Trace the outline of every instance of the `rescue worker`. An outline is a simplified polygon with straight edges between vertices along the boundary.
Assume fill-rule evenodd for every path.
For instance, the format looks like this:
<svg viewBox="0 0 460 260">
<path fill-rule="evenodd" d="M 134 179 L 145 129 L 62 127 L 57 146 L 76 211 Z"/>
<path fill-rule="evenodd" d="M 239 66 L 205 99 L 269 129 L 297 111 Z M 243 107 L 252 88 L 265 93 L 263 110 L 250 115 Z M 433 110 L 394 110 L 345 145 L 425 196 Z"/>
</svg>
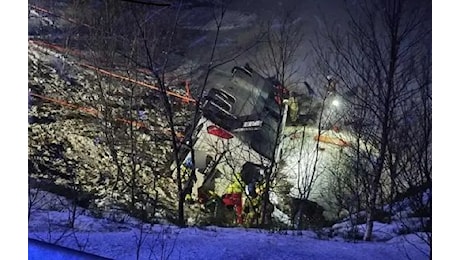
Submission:
<svg viewBox="0 0 460 260">
<path fill-rule="evenodd" d="M 267 208 L 266 207 L 265 219 L 262 219 L 263 203 L 263 199 L 265 188 L 265 183 L 261 183 L 257 186 L 256 193 L 257 191 L 259 202 L 258 200 L 259 213 L 257 217 L 259 218 L 259 222 L 257 223 L 264 225 L 271 225 L 272 220 L 271 219 L 273 213 L 275 208 L 273 204 L 269 201 L 268 202 L 266 206 Z"/>
<path fill-rule="evenodd" d="M 193 172 L 193 165 L 191 161 L 191 158 L 187 158 L 181 166 L 181 174 L 182 180 L 184 184 L 183 189 L 183 191 L 185 195 L 185 201 L 191 203 L 193 202 L 193 199 L 191 195 L 193 186 L 197 179 Z"/>
<path fill-rule="evenodd" d="M 258 225 L 260 222 L 257 220 L 260 218 L 261 200 L 262 197 L 258 194 L 256 196 L 247 198 L 245 201 L 245 205 L 244 209 L 245 215 L 245 225 L 248 227 L 255 225 Z"/>
<path fill-rule="evenodd" d="M 233 182 L 228 185 L 226 189 L 226 194 L 223 195 L 222 201 L 226 207 L 233 207 L 236 213 L 237 219 L 237 223 L 239 224 L 243 224 L 243 220 L 242 213 L 243 209 L 242 204 L 242 195 L 243 189 L 242 184 L 243 184 L 240 173 L 236 173 L 233 177 Z"/>
<path fill-rule="evenodd" d="M 242 168 L 241 175 L 243 181 L 246 186 L 246 194 L 252 197 L 255 197 L 256 193 L 256 185 L 263 180 L 263 177 L 264 171 L 261 165 L 257 165 L 249 162 L 246 162 L 243 166 Z"/>
<path fill-rule="evenodd" d="M 201 204 L 205 204 L 210 200 L 211 200 L 216 197 L 219 197 L 213 190 L 209 189 L 205 189 L 204 187 L 200 187 L 199 189 L 198 187 L 198 202 Z"/>
<path fill-rule="evenodd" d="M 202 209 L 206 212 L 210 213 L 211 212 L 215 214 L 216 214 L 216 209 L 219 204 L 222 204 L 221 198 L 215 192 L 211 190 L 205 191 L 203 191 L 199 189 L 198 196 L 198 202 L 202 205 Z"/>
</svg>

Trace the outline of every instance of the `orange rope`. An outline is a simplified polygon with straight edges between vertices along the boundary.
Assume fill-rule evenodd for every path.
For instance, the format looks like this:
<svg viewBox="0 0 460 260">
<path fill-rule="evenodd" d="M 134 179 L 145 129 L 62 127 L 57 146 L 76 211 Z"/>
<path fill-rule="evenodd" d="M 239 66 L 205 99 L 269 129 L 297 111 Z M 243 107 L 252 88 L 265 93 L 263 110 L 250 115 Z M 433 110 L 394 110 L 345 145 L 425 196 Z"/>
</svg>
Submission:
<svg viewBox="0 0 460 260">
<path fill-rule="evenodd" d="M 101 69 L 87 64 L 81 63 L 79 63 L 79 65 L 99 72 L 113 77 L 118 79 L 127 81 L 155 90 L 160 91 L 160 89 L 156 86 L 148 84 L 144 82 L 138 81 L 118 74 Z M 197 102 L 193 99 L 170 91 L 166 91 L 167 94 L 181 99 L 187 102 Z"/>
<path fill-rule="evenodd" d="M 157 86 L 151 85 L 141 81 L 136 80 L 99 68 L 83 63 L 78 63 L 80 66 L 88 68 L 109 76 L 134 83 L 157 91 L 161 91 Z M 73 53 L 74 55 L 81 56 L 78 52 L 67 49 L 54 44 L 47 43 L 42 41 L 34 40 L 28 40 L 31 42 L 43 47 L 52 49 L 57 51 L 64 52 L 68 51 L 69 53 Z M 189 96 L 184 96 L 170 91 L 166 91 L 167 95 L 173 96 L 182 100 L 186 103 L 192 102 L 194 103 L 196 102 L 190 95 L 189 87 L 186 86 L 187 94 Z M 137 69 L 140 70 L 147 71 L 144 69 Z"/>
<path fill-rule="evenodd" d="M 148 128 L 143 122 L 137 121 L 132 120 L 132 121 L 127 119 L 121 118 L 116 118 L 116 121 L 119 121 L 128 125 L 132 124 L 132 125 L 137 127 L 146 129 Z"/>
<path fill-rule="evenodd" d="M 38 45 L 45 46 L 52 49 L 62 52 L 68 52 L 74 55 L 81 56 L 79 52 L 74 50 L 70 50 L 67 48 L 61 47 L 57 45 L 51 44 L 41 41 L 34 40 L 30 40 Z M 72 19 L 62 16 L 40 7 L 30 4 L 29 5 L 31 8 L 60 18 L 71 22 L 77 24 L 83 25 L 90 28 L 95 28 L 87 24 L 78 22 Z M 167 91 L 167 94 L 181 99 L 187 104 L 190 102 L 196 103 L 196 101 L 191 97 L 189 87 L 190 86 L 186 85 L 187 96 L 183 96 L 173 92 Z M 112 73 L 105 71 L 101 69 L 97 69 L 103 73 L 119 78 L 123 77 L 124 79 L 158 91 L 160 90 L 156 87 L 139 81 L 134 80 Z M 148 74 L 151 72 L 147 70 L 139 67 L 138 71 Z M 79 64 L 84 66 L 86 64 Z"/>
<path fill-rule="evenodd" d="M 31 96 L 34 96 L 50 102 L 54 103 L 73 109 L 78 110 L 84 113 L 89 114 L 93 116 L 98 117 L 101 115 L 101 112 L 94 108 L 75 105 L 75 104 L 68 103 L 68 102 L 64 100 L 60 100 L 48 97 L 33 93 L 30 93 Z M 122 122 L 126 124 L 132 124 L 140 128 L 147 128 L 147 126 L 142 122 L 121 118 L 117 118 L 114 120 Z"/>
<path fill-rule="evenodd" d="M 97 117 L 100 115 L 100 112 L 97 110 L 93 108 L 80 106 L 73 104 L 67 102 L 67 101 L 50 98 L 48 97 L 33 93 L 30 93 L 31 96 L 34 96 L 60 105 L 71 108 L 71 109 L 75 109 L 80 111 L 94 116 Z"/>
<path fill-rule="evenodd" d="M 350 144 L 341 138 L 337 138 L 323 135 L 315 135 L 314 140 L 316 141 L 325 142 L 323 143 L 328 143 L 340 146 L 342 147 L 347 146 Z"/>
<path fill-rule="evenodd" d="M 73 104 L 67 102 L 67 101 L 55 99 L 32 93 L 30 95 L 67 107 L 78 110 L 85 113 L 98 117 L 101 112 L 93 108 L 80 106 Z M 86 64 L 82 63 L 78 63 L 79 65 L 113 77 L 123 80 L 129 81 L 142 86 L 147 87 L 154 90 L 160 91 L 158 87 L 117 74 Z M 66 53 L 70 53 L 76 56 L 82 56 L 80 52 L 75 50 L 71 50 L 67 48 L 37 40 L 30 40 L 28 41 L 43 47 L 55 50 L 61 52 Z M 34 5 L 28 4 L 32 9 L 52 15 L 68 21 L 73 23 L 83 25 L 90 28 L 95 28 L 87 24 L 78 22 L 72 19 L 61 16 L 43 8 Z M 190 93 L 189 84 L 187 80 L 186 87 L 187 96 L 183 96 L 179 94 L 170 91 L 166 91 L 166 94 L 181 99 L 186 103 L 192 102 L 195 103 L 196 101 L 191 97 Z M 135 126 L 142 128 L 148 128 L 143 122 L 133 121 L 122 118 L 118 118 L 115 120 L 128 124 L 132 124 Z M 144 69 L 139 69 L 137 70 L 147 74 L 151 72 Z M 182 138 L 185 136 L 181 133 L 177 131 L 177 137 Z M 171 131 L 167 130 L 165 132 L 169 133 Z"/>
<path fill-rule="evenodd" d="M 40 98 L 44 100 L 64 106 L 73 109 L 78 110 L 84 113 L 89 114 L 93 116 L 98 117 L 101 115 L 101 112 L 94 108 L 75 105 L 63 100 L 56 99 L 37 94 L 33 93 L 28 93 L 32 96 Z M 123 118 L 120 117 L 115 119 L 115 120 L 123 123 L 129 125 L 133 124 L 132 125 L 139 128 L 145 129 L 149 129 L 146 124 L 140 121 L 130 120 Z M 184 134 L 180 132 L 176 132 L 176 136 L 181 139 L 184 137 Z M 169 129 L 164 129 L 163 132 L 165 134 L 171 134 Z"/>
<path fill-rule="evenodd" d="M 62 47 L 58 45 L 52 44 L 39 40 L 35 40 L 29 39 L 29 42 L 33 43 L 42 47 L 54 50 L 59 52 L 66 53 L 68 52 L 69 53 L 75 56 L 82 56 L 80 52 L 75 50 L 71 50 L 67 48 Z"/>
</svg>

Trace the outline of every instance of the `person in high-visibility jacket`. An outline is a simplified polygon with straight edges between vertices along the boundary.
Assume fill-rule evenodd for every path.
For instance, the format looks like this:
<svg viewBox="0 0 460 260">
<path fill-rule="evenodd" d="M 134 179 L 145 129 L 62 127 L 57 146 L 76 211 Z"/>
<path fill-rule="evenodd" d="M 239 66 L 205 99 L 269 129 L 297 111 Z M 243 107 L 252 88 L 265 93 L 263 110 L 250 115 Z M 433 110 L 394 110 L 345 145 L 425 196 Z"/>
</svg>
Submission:
<svg viewBox="0 0 460 260">
<path fill-rule="evenodd" d="M 249 227 L 255 224 L 260 224 L 258 220 L 260 216 L 260 210 L 261 208 L 262 196 L 258 194 L 257 195 L 252 197 L 245 200 L 244 211 L 246 213 L 245 220 L 245 224 L 248 228 Z"/>
<path fill-rule="evenodd" d="M 184 183 L 183 190 L 183 191 L 185 195 L 185 201 L 189 202 L 193 202 L 193 199 L 191 195 L 193 186 L 196 181 L 196 177 L 193 173 L 193 171 L 192 166 L 186 163 L 185 163 L 181 165 L 181 172 L 182 182 Z"/>
<path fill-rule="evenodd" d="M 266 186 L 264 182 L 260 182 L 256 187 L 257 198 L 254 202 L 256 203 L 256 207 L 258 207 L 258 211 L 256 215 L 258 219 L 258 224 L 270 225 L 272 213 L 274 212 L 274 205 L 269 201 L 267 201 L 265 216 L 265 219 L 262 219 L 262 214 L 264 210 L 264 197 L 266 189 Z"/>
<path fill-rule="evenodd" d="M 243 218 L 242 213 L 243 209 L 242 204 L 242 200 L 243 184 L 240 173 L 236 173 L 233 178 L 233 182 L 228 185 L 226 189 L 226 193 L 223 197 L 222 200 L 225 206 L 232 206 L 235 210 L 237 218 L 237 223 L 239 224 L 243 224 Z"/>
</svg>

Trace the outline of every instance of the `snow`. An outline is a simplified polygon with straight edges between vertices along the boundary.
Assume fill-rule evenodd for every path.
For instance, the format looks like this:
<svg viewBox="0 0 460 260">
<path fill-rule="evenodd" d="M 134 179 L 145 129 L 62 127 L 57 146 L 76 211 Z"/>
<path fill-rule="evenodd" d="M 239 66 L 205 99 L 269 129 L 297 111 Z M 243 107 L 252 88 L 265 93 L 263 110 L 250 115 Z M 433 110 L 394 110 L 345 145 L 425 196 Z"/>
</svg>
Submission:
<svg viewBox="0 0 460 260">
<path fill-rule="evenodd" d="M 403 239 L 399 239 L 395 247 L 396 242 L 386 243 L 355 243 L 319 240 L 308 236 L 300 236 L 292 234 L 284 235 L 259 231 L 213 227 L 204 229 L 194 228 L 179 229 L 174 227 L 158 225 L 148 232 L 140 251 L 141 259 L 147 259 L 153 249 L 154 258 L 159 258 L 163 254 L 170 254 L 171 259 L 276 259 L 324 259 L 328 258 L 337 259 L 401 259 L 401 254 L 405 251 L 414 259 L 429 259 L 418 247 L 424 249 L 424 244 L 416 240 L 414 246 Z M 76 248 L 76 240 L 87 241 L 86 251 L 106 257 L 117 259 L 135 259 L 136 249 L 136 239 L 140 231 L 133 228 L 132 230 L 115 232 L 90 232 L 76 231 L 75 236 L 62 241 L 63 245 Z M 37 232 L 30 235 L 38 237 L 47 237 L 47 232 Z"/>
<path fill-rule="evenodd" d="M 297 127 L 293 126 L 289 126 L 285 128 L 285 137 L 283 141 L 283 154 L 282 159 L 286 160 L 286 166 L 281 170 L 287 177 L 289 181 L 293 185 L 290 196 L 300 198 L 306 195 L 300 193 L 300 191 L 306 193 L 306 187 L 311 183 L 311 189 L 309 199 L 323 204 L 321 191 L 328 189 L 330 175 L 328 169 L 340 160 L 342 151 L 340 146 L 320 142 L 319 147 L 325 149 L 316 154 L 316 149 L 317 141 L 313 138 L 318 134 L 318 130 L 316 126 Z M 336 133 L 330 130 L 326 131 L 322 130 L 321 134 L 327 136 L 348 140 L 346 135 L 342 133 Z M 311 173 L 315 175 L 314 181 L 311 181 Z M 318 156 L 318 161 L 315 165 L 316 156 Z"/>
<path fill-rule="evenodd" d="M 50 204 L 53 202 L 66 201 L 62 198 L 46 192 L 40 192 L 40 202 L 33 206 L 29 223 L 29 238 L 46 242 L 112 259 L 136 259 L 139 237 L 143 242 L 139 249 L 139 259 L 324 259 L 406 259 L 406 255 L 411 259 L 429 259 L 429 247 L 422 239 L 422 234 L 397 235 L 397 225 L 391 224 L 375 223 L 375 235 L 374 242 L 349 242 L 339 236 L 321 240 L 316 232 L 310 231 L 297 231 L 285 230 L 275 231 L 245 228 L 241 227 L 233 228 L 218 227 L 214 226 L 181 228 L 166 224 L 146 224 L 122 214 L 103 215 L 105 218 L 96 218 L 87 210 L 78 207 L 74 229 L 67 228 L 70 209 L 69 205 L 63 202 Z M 49 250 L 41 250 L 33 245 L 29 247 L 29 259 L 43 259 L 41 253 L 50 254 Z M 342 230 L 338 234 L 345 231 L 348 225 L 344 222 L 333 226 L 333 230 Z M 364 231 L 364 226 L 357 225 L 359 232 Z"/>
</svg>

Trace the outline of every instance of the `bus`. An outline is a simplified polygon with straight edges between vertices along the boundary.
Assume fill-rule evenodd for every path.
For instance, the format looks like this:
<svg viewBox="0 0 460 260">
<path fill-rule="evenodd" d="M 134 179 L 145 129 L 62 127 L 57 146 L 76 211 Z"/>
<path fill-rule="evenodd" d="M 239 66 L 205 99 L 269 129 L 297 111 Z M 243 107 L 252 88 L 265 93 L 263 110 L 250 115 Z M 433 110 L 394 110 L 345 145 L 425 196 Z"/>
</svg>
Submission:
<svg viewBox="0 0 460 260">
<path fill-rule="evenodd" d="M 235 174 L 242 174 L 244 178 L 243 185 L 247 194 L 251 192 L 248 188 L 252 184 L 247 180 L 254 180 L 261 181 L 266 173 L 278 162 L 281 155 L 281 138 L 286 121 L 287 113 L 287 103 L 282 101 L 285 97 L 286 91 L 280 88 L 279 83 L 271 78 L 265 78 L 247 65 L 243 67 L 236 66 L 229 72 L 217 70 L 210 74 L 205 96 L 200 108 L 201 116 L 196 125 L 194 131 L 187 133 L 193 135 L 193 144 L 188 144 L 185 153 L 185 158 L 180 166 L 189 174 L 194 168 L 194 174 L 191 181 L 185 182 L 184 190 L 190 193 L 189 197 L 202 201 L 206 199 L 206 193 L 210 192 L 221 195 L 226 194 L 226 188 L 235 178 Z M 194 166 L 192 162 L 192 148 L 194 155 Z"/>
</svg>

